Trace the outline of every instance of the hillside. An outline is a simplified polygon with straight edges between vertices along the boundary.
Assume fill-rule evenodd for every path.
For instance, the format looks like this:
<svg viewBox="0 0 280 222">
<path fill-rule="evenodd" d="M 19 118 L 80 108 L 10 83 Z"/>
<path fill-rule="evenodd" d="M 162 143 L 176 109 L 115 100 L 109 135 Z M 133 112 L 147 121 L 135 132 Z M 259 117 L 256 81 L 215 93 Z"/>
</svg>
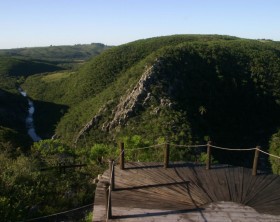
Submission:
<svg viewBox="0 0 280 222">
<path fill-rule="evenodd" d="M 58 123 L 56 129 L 56 136 L 70 144 L 76 143 L 80 145 L 101 142 L 115 141 L 124 136 L 140 135 L 147 140 L 154 141 L 165 139 L 173 142 L 194 143 L 203 141 L 209 138 L 220 144 L 233 146 L 242 144 L 243 146 L 261 144 L 267 145 L 271 135 L 276 132 L 280 124 L 279 89 L 280 57 L 279 42 L 240 39 L 235 37 L 211 35 L 177 35 L 173 36 L 160 37 L 137 41 L 109 49 L 100 55 L 90 60 L 74 73 L 59 74 L 55 81 L 50 81 L 51 75 L 36 76 L 28 78 L 23 86 L 35 100 L 53 102 L 69 106 L 69 110 Z"/>
<path fill-rule="evenodd" d="M 25 147 L 31 144 L 31 142 L 26 133 L 25 120 L 27 113 L 27 100 L 20 95 L 18 91 L 18 86 L 27 76 L 43 72 L 51 72 L 55 71 L 62 70 L 62 68 L 52 64 L 46 63 L 48 62 L 30 60 L 26 59 L 3 56 L 0 56 L 0 105 L 1 103 L 0 112 L 0 139 L 1 141 L 0 148 L 10 146 L 6 144 L 13 144 L 15 148 L 20 147 Z"/>
<path fill-rule="evenodd" d="M 86 45 L 64 46 L 36 47 L 34 48 L 24 48 L 0 50 L 0 100 L 1 104 L 0 113 L 0 125 L 2 134 L 0 134 L 0 140 L 6 142 L 8 137 L 2 136 L 11 132 L 21 133 L 17 138 L 22 138 L 22 145 L 26 145 L 25 133 L 26 135 L 25 120 L 27 113 L 27 100 L 20 95 L 17 89 L 19 85 L 24 81 L 27 76 L 43 73 L 53 73 L 54 71 L 74 73 L 73 69 L 79 66 L 86 60 L 99 54 L 104 50 L 109 47 L 99 43 L 93 43 Z M 45 134 L 45 131 L 52 132 L 57 122 L 61 117 L 67 108 L 66 106 L 43 102 L 38 102 L 37 107 L 44 112 L 47 111 L 43 117 L 38 117 L 41 125 L 44 129 L 43 136 L 48 138 L 52 134 Z M 49 81 L 53 81 L 57 78 L 48 78 Z M 44 87 L 39 90 L 44 92 Z M 51 118 L 44 118 L 49 115 Z M 57 74 L 54 76 L 58 76 L 62 74 Z M 64 69 L 71 70 L 73 71 L 67 71 Z M 43 123 L 47 120 L 46 124 Z"/>
<path fill-rule="evenodd" d="M 53 64 L 48 63 L 45 61 L 37 61 L 20 58 L 2 56 L 0 58 L 0 75 L 9 76 L 26 76 L 38 73 L 47 72 L 51 72 L 61 70 L 63 69 Z"/>
<path fill-rule="evenodd" d="M 24 147 L 30 143 L 29 139 L 26 133 L 25 124 L 25 119 L 27 111 L 27 105 L 25 100 L 20 95 L 16 95 L 7 91 L 0 89 L 0 105 L 1 103 L 0 112 L 0 151 L 4 147 L 8 147 L 12 144 L 11 149 L 19 147 Z"/>
<path fill-rule="evenodd" d="M 52 63 L 54 65 L 58 65 L 64 68 L 71 68 L 81 63 L 86 60 L 99 54 L 106 49 L 112 47 L 99 43 L 94 43 L 90 44 L 84 44 L 70 45 L 60 46 L 38 47 L 19 48 L 13 49 L 4 49 L 0 50 L 0 56 L 3 56 L 17 58 L 24 58 L 30 60 L 39 60 L 48 61 L 48 63 Z"/>
<path fill-rule="evenodd" d="M 0 55 L 11 56 L 22 56 L 32 58 L 39 58 L 45 60 L 59 60 L 70 59 L 85 60 L 93 56 L 95 56 L 101 53 L 104 49 L 108 48 L 110 47 L 100 43 L 93 43 L 91 44 L 81 44 L 65 46 L 60 46 L 38 47 L 21 48 L 11 49 L 4 49 L 0 50 Z"/>
</svg>

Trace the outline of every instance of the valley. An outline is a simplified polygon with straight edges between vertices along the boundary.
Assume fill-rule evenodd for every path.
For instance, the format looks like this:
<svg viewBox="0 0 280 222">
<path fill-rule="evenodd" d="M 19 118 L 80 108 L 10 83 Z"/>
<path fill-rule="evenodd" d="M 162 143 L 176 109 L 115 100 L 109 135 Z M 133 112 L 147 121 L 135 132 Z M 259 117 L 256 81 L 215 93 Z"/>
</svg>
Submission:
<svg viewBox="0 0 280 222">
<path fill-rule="evenodd" d="M 21 212 L 15 220 L 45 215 L 88 204 L 93 200 L 94 187 L 90 181 L 108 167 L 107 159 L 118 155 L 117 144 L 122 141 L 132 149 L 156 144 L 167 143 L 179 145 L 205 144 L 211 140 L 214 144 L 226 147 L 252 147 L 261 146 L 263 150 L 276 155 L 280 155 L 280 131 L 280 43 L 275 41 L 261 41 L 221 35 L 174 35 L 139 40 L 119 46 L 106 46 L 99 43 L 87 45 L 59 46 L 6 50 L 0 50 L 0 136 L 1 166 L 8 176 L 0 175 L 6 180 L 0 185 L 7 191 L 0 194 L 0 203 L 4 205 L 11 204 L 13 210 L 6 213 L 5 218 L 11 217 L 17 212 Z M 232 153 L 225 155 L 218 151 L 213 153 L 213 161 L 246 167 L 253 157 L 251 154 L 240 155 Z M 203 163 L 205 159 L 205 151 L 185 149 L 176 151 L 172 155 L 181 161 L 186 161 Z M 128 159 L 135 161 L 157 157 L 157 153 L 140 153 L 128 155 Z M 280 164 L 274 159 L 265 159 L 265 165 L 273 173 L 280 174 Z M 78 164 L 86 164 L 86 167 L 68 170 L 64 173 L 59 172 L 59 164 Z M 29 125 L 33 139 L 28 137 L 26 127 L 26 118 L 29 118 Z M 25 203 L 18 199 L 17 192 L 26 197 Z M 13 184 L 23 184 L 18 188 L 14 188 Z M 42 168 L 52 169 L 43 173 Z M 9 197 L 10 192 L 15 192 L 15 196 Z M 53 205 L 52 197 L 59 205 Z M 32 187 L 34 193 L 26 192 Z M 28 100 L 23 96 L 25 91 L 28 96 Z M 36 134 L 32 133 L 35 127 Z"/>
</svg>

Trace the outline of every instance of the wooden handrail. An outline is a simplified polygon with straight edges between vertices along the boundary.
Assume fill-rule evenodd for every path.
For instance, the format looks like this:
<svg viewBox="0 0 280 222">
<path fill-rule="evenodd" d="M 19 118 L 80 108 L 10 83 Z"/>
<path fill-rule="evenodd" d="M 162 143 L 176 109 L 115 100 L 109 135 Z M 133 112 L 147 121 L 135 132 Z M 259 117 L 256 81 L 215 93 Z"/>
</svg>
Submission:
<svg viewBox="0 0 280 222">
<path fill-rule="evenodd" d="M 125 153 L 124 148 L 124 144 L 122 141 L 119 145 L 120 149 L 120 169 L 123 170 L 124 170 L 125 166 L 124 168 L 125 164 L 124 162 L 125 160 L 125 156 L 123 155 L 125 155 L 124 151 Z"/>
<path fill-rule="evenodd" d="M 208 141 L 207 146 L 207 151 L 206 166 L 206 170 L 212 169 L 211 168 L 211 141 Z"/>
<path fill-rule="evenodd" d="M 112 191 L 126 190 L 124 189 L 115 189 L 115 169 L 114 167 L 115 163 L 113 159 L 112 159 L 110 160 L 109 161 L 109 181 L 105 182 L 103 182 L 104 184 L 105 197 L 106 219 L 107 221 L 112 218 Z M 251 150 L 255 150 L 254 163 L 253 161 L 252 174 L 253 176 L 257 175 L 257 168 L 260 150 L 260 149 L 259 145 L 255 148 L 251 148 Z M 155 187 L 160 186 L 166 186 L 182 184 L 189 183 L 189 181 L 180 181 L 182 182 L 170 183 L 162 184 L 148 185 L 136 187 L 128 188 L 126 189 L 138 189 Z M 170 150 L 170 145 L 168 142 L 166 145 L 165 143 L 164 156 L 164 168 L 168 168 L 169 166 Z M 205 164 L 206 164 L 206 170 L 210 170 L 211 168 L 211 141 L 209 141 L 206 146 L 207 148 L 207 156 Z M 122 141 L 120 144 L 119 142 L 120 154 L 120 169 L 123 170 L 125 169 L 124 147 L 124 143 Z"/>
<path fill-rule="evenodd" d="M 106 217 L 106 221 L 107 221 L 112 218 L 112 191 L 115 189 L 114 184 L 115 183 L 114 166 L 115 163 L 114 160 L 109 160 L 109 182 L 104 182 L 105 200 Z"/>
<path fill-rule="evenodd" d="M 259 154 L 260 147 L 258 145 L 255 150 L 255 152 L 253 164 L 252 171 L 252 175 L 255 176 L 257 175 L 257 168 L 258 164 Z"/>
<path fill-rule="evenodd" d="M 221 148 L 223 147 L 212 146 L 212 142 L 210 141 L 209 140 L 206 146 L 207 150 L 207 155 L 205 163 L 206 167 L 206 170 L 210 170 L 211 168 L 211 155 L 212 147 L 225 150 L 237 150 L 235 151 L 243 150 L 241 149 Z M 254 163 L 253 161 L 252 171 L 252 175 L 257 175 L 257 167 L 258 163 L 259 153 L 261 151 L 259 146 L 255 147 L 257 148 L 253 148 L 243 149 L 245 150 L 243 151 L 251 150 L 255 150 Z M 164 154 L 164 158 L 163 163 L 164 168 L 168 168 L 169 167 L 170 155 L 170 144 L 168 143 L 165 144 Z M 125 169 L 125 155 L 124 144 L 122 141 L 120 144 L 119 142 L 120 153 L 120 157 L 119 155 L 120 161 L 120 169 L 123 170 Z M 206 145 L 204 145 L 197 145 L 197 147 L 202 147 Z M 141 149 L 153 147 L 151 145 L 150 147 L 138 148 Z"/>
</svg>

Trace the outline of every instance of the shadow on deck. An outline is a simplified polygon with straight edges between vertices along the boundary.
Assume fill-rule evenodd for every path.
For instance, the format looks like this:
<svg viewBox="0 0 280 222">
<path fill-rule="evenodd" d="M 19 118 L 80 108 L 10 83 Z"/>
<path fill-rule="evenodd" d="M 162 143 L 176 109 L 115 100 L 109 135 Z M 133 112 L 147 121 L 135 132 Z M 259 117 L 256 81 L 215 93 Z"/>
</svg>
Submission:
<svg viewBox="0 0 280 222">
<path fill-rule="evenodd" d="M 260 214 L 269 214 L 274 215 L 280 222 L 280 177 L 276 175 L 264 174 L 252 176 L 252 170 L 247 168 L 224 165 L 213 165 L 211 170 L 206 170 L 204 165 L 198 165 L 189 163 L 179 164 L 170 164 L 169 168 L 163 168 L 162 164 L 156 163 L 127 163 L 124 171 L 115 166 L 115 188 L 112 192 L 112 210 L 113 216 L 112 221 L 130 221 L 134 218 L 143 218 L 143 221 L 150 221 L 148 218 L 162 217 L 162 221 L 166 221 L 164 218 L 168 215 L 181 215 L 180 218 L 187 214 L 191 214 L 195 212 L 199 213 L 201 221 L 207 221 L 203 215 L 204 208 L 212 203 L 217 203 L 222 201 L 226 203 L 231 202 L 237 203 L 241 206 L 252 208 Z M 109 171 L 106 171 L 97 186 L 94 210 L 94 221 L 105 221 L 105 192 L 101 182 L 109 179 Z M 249 215 L 248 210 L 244 211 L 244 215 Z"/>
</svg>

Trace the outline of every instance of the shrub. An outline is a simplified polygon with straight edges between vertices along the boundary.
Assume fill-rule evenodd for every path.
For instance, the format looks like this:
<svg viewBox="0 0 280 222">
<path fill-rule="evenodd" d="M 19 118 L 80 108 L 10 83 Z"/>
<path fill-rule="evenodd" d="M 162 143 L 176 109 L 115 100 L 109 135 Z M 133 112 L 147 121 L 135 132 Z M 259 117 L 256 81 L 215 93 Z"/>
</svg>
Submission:
<svg viewBox="0 0 280 222">
<path fill-rule="evenodd" d="M 269 153 L 274 154 L 272 155 L 280 156 L 280 131 L 279 131 L 271 137 L 269 148 Z M 273 173 L 276 174 L 280 175 L 280 159 L 276 158 L 272 156 L 270 156 L 269 159 L 271 164 L 272 170 Z"/>
</svg>

